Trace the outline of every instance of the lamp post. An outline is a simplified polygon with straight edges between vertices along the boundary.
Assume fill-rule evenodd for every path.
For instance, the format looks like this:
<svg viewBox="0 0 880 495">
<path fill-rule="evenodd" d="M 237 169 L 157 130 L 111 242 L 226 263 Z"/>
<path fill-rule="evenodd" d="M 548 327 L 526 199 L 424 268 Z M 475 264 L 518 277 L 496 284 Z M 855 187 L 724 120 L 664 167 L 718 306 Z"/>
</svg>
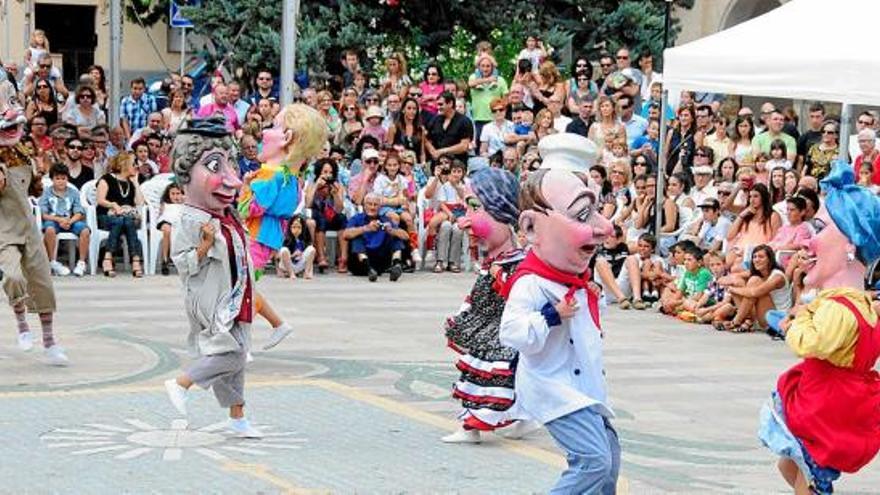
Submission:
<svg viewBox="0 0 880 495">
<path fill-rule="evenodd" d="M 283 106 L 293 102 L 295 79 L 295 73 L 297 33 L 297 19 L 299 12 L 300 0 L 284 0 L 283 5 L 282 30 L 281 63 L 281 102 Z"/>
<path fill-rule="evenodd" d="M 668 102 L 668 88 L 664 87 L 662 94 L 660 113 L 660 130 L 656 178 L 655 199 L 654 205 L 655 227 L 654 234 L 659 238 L 661 230 L 663 224 L 662 211 L 663 200 L 665 196 L 665 174 L 668 150 L 665 149 L 666 136 L 667 132 L 667 121 L 666 117 Z M 663 68 L 665 71 L 665 51 L 669 43 L 669 35 L 671 20 L 671 11 L 673 0 L 665 0 L 664 38 L 662 58 L 663 62 Z"/>
</svg>

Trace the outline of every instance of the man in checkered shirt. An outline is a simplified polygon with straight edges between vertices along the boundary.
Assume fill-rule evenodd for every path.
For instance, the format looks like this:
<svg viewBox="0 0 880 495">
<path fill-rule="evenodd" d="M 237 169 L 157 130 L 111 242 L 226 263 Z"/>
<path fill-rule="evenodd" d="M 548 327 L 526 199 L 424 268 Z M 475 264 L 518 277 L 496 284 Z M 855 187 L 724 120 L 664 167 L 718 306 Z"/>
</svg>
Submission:
<svg viewBox="0 0 880 495">
<path fill-rule="evenodd" d="M 127 138 L 131 136 L 133 132 L 146 126 L 149 114 L 157 111 L 157 104 L 155 98 L 151 95 L 145 93 L 146 84 L 144 78 L 134 78 L 130 84 L 131 94 L 122 99 L 120 106 L 120 119 Z"/>
</svg>

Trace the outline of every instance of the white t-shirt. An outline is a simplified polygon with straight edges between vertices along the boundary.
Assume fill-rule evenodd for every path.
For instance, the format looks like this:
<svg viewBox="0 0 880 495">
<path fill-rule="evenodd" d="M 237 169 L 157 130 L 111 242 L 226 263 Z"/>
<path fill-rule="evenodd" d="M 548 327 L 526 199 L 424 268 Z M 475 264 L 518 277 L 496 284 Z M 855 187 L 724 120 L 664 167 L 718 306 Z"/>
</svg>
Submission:
<svg viewBox="0 0 880 495">
<path fill-rule="evenodd" d="M 572 119 L 563 115 L 560 115 L 554 119 L 553 125 L 555 130 L 560 133 L 565 133 L 567 128 L 568 124 L 572 122 Z"/>
<path fill-rule="evenodd" d="M 437 204 L 444 203 L 457 203 L 462 201 L 455 187 L 448 181 L 438 187 L 433 199 L 435 200 Z"/>
<path fill-rule="evenodd" d="M 707 221 L 703 221 L 698 236 L 701 248 L 707 248 L 717 241 L 724 241 L 726 238 L 732 224 L 730 220 L 721 215 L 713 226 Z"/>
<path fill-rule="evenodd" d="M 398 196 L 399 193 L 406 190 L 407 184 L 406 180 L 402 175 L 398 174 L 394 180 L 390 179 L 387 175 L 380 173 L 374 181 L 372 192 L 386 198 L 392 198 Z"/>
<path fill-rule="evenodd" d="M 524 47 L 520 52 L 516 60 L 526 59 L 530 60 L 532 65 L 532 72 L 537 73 L 541 64 L 542 52 L 539 48 L 535 48 L 534 50 L 530 50 Z"/>
<path fill-rule="evenodd" d="M 505 120 L 499 128 L 497 123 L 493 121 L 484 125 L 481 132 L 480 141 L 482 143 L 488 143 L 488 154 L 491 155 L 505 148 L 504 136 L 514 132 L 514 127 L 512 122 Z"/>
</svg>

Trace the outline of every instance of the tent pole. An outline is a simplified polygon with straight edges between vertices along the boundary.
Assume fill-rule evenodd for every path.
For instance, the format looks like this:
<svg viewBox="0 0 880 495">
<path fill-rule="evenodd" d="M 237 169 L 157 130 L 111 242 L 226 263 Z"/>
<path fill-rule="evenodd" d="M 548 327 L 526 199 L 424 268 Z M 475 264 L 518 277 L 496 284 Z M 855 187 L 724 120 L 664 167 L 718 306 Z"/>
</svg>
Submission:
<svg viewBox="0 0 880 495">
<path fill-rule="evenodd" d="M 850 139 L 850 125 L 852 110 L 851 104 L 843 103 L 842 106 L 840 121 L 840 132 L 838 136 L 839 146 L 839 150 L 838 159 L 849 162 L 848 152 Z"/>
<path fill-rule="evenodd" d="M 654 211 L 655 217 L 655 236 L 658 238 L 663 224 L 662 219 L 662 206 L 664 197 L 665 183 L 666 156 L 667 152 L 666 147 L 666 138 L 668 123 L 666 118 L 668 102 L 668 90 L 664 89 L 662 93 L 660 115 L 659 152 L 658 150 L 657 165 Z"/>
</svg>

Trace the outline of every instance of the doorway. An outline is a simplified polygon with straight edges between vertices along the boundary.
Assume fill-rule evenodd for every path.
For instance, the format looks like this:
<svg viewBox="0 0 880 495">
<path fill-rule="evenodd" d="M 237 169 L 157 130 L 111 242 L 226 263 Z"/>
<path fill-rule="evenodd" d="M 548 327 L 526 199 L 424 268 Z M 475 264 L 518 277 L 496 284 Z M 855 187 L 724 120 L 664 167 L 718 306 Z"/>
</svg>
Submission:
<svg viewBox="0 0 880 495">
<path fill-rule="evenodd" d="M 96 18 L 96 6 L 43 4 L 37 3 L 35 7 L 35 28 L 44 30 L 50 43 L 51 54 L 61 54 L 63 58 L 63 75 L 65 83 L 69 87 L 75 87 L 78 80 L 79 75 L 85 73 L 87 68 L 94 63 L 94 54 L 97 43 L 97 35 L 95 30 Z"/>
</svg>

